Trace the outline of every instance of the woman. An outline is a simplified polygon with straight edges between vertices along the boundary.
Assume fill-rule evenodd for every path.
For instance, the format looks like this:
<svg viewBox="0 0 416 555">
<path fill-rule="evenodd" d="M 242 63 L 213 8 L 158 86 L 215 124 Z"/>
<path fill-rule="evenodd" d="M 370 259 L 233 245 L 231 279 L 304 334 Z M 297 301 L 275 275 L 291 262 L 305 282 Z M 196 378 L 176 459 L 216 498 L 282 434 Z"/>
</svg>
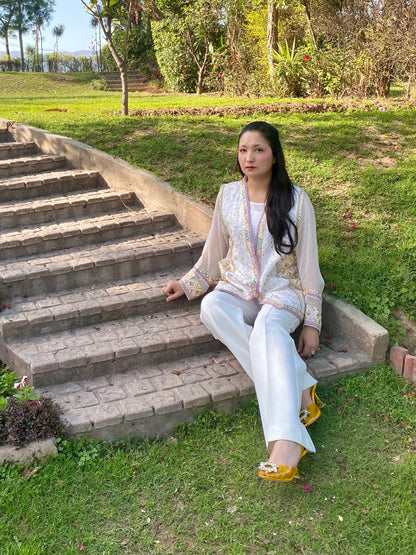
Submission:
<svg viewBox="0 0 416 555">
<path fill-rule="evenodd" d="M 225 344 L 235 356 L 255 384 L 265 439 L 270 454 L 268 462 L 260 463 L 258 475 L 262 478 L 286 482 L 299 477 L 297 466 L 300 459 L 307 451 L 316 452 L 306 427 L 320 416 L 319 401 L 315 393 L 316 380 L 306 372 L 306 365 L 302 358 L 312 356 L 318 348 L 321 323 L 321 296 L 324 284 L 319 268 L 314 211 L 306 192 L 292 184 L 287 173 L 278 131 L 267 122 L 251 122 L 242 131 L 239 138 L 238 165 L 243 180 L 222 185 L 217 198 L 211 228 L 200 259 L 190 271 L 178 281 L 169 281 L 163 289 L 169 302 L 185 294 L 189 300 L 200 296 L 216 283 L 215 289 L 204 297 L 201 304 L 201 320 L 214 336 Z M 303 322 L 297 349 L 290 335 Z"/>
</svg>

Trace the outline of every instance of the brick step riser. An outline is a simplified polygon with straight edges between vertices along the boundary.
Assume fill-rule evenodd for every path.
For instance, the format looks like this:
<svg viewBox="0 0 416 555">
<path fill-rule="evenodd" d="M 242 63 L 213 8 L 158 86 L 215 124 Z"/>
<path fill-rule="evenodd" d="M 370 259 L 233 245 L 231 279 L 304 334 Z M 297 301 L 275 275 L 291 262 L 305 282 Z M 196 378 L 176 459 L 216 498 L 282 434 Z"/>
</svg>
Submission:
<svg viewBox="0 0 416 555">
<path fill-rule="evenodd" d="M 48 171 L 52 171 L 64 168 L 66 164 L 66 161 L 35 161 L 31 163 L 23 165 L 15 165 L 7 167 L 0 167 L 0 178 L 5 179 L 9 177 L 14 177 L 22 175 L 34 174 L 43 172 Z"/>
<path fill-rule="evenodd" d="M 11 142 L 13 142 L 13 138 L 12 137 L 6 128 L 1 128 L 0 131 L 0 143 Z"/>
<path fill-rule="evenodd" d="M 35 241 L 22 245 L 0 248 L 0 260 L 23 257 L 66 249 L 74 248 L 118 240 L 118 239 L 138 237 L 172 229 L 173 231 L 174 222 L 172 218 L 171 220 L 152 222 L 140 225 L 133 223 L 127 225 L 115 226 L 110 229 L 98 229 L 82 232 L 75 231 L 73 236 L 64 236 L 43 239 L 39 238 Z"/>
<path fill-rule="evenodd" d="M 160 346 L 160 349 L 150 352 L 140 352 L 130 355 L 108 360 L 104 360 L 93 363 L 77 365 L 70 364 L 68 368 L 59 368 L 37 373 L 32 375 L 30 365 L 9 349 L 6 362 L 17 371 L 18 375 L 27 375 L 34 387 L 44 387 L 62 384 L 81 379 L 92 379 L 102 376 L 107 376 L 134 370 L 144 369 L 155 365 L 178 360 L 197 354 L 203 354 L 223 349 L 223 345 L 212 337 L 207 330 L 188 344 L 177 346 L 174 342 L 172 346 L 166 345 Z"/>
<path fill-rule="evenodd" d="M 145 84 L 148 82 L 144 79 L 139 77 L 135 78 L 130 78 L 129 76 L 128 80 L 128 84 Z M 107 78 L 106 80 L 107 84 L 111 85 L 112 84 L 121 84 L 121 80 L 120 79 L 115 77 L 116 78 Z"/>
<path fill-rule="evenodd" d="M 83 192 L 95 190 L 102 190 L 103 186 L 99 184 L 96 177 L 89 177 L 62 179 L 47 180 L 46 182 L 42 182 L 42 176 L 40 173 L 38 181 L 32 183 L 28 182 L 24 185 L 19 184 L 15 184 L 0 188 L 0 203 L 6 203 L 10 202 L 28 200 L 40 197 L 45 197 L 53 195 L 65 194 L 77 191 Z"/>
<path fill-rule="evenodd" d="M 0 147 L 0 160 L 3 161 L 21 158 L 22 157 L 27 157 L 32 155 L 39 154 L 39 150 L 36 145 L 23 145 L 20 147 L 13 146 L 10 148 L 5 149 Z M 15 143 L 8 143 L 11 145 L 15 145 Z"/>
<path fill-rule="evenodd" d="M 57 333 L 73 329 L 91 326 L 99 326 L 109 321 L 120 320 L 131 317 L 151 315 L 163 312 L 178 310 L 189 307 L 189 301 L 184 296 L 172 303 L 167 303 L 165 296 L 152 298 L 143 298 L 128 303 L 128 306 L 119 307 L 110 305 L 107 307 L 97 308 L 97 313 L 90 314 L 91 310 L 86 310 L 86 314 L 81 313 L 75 315 L 71 313 L 67 315 L 60 315 L 58 320 L 54 319 L 46 322 L 30 323 L 23 326 L 16 325 L 12 323 L 8 323 L 3 326 L 2 335 L 5 341 L 26 339 L 31 337 Z"/>
<path fill-rule="evenodd" d="M 28 297 L 66 290 L 72 290 L 79 287 L 84 287 L 100 283 L 123 280 L 133 276 L 139 276 L 176 267 L 180 265 L 192 267 L 200 256 L 201 248 L 194 248 L 183 251 L 146 256 L 125 261 L 112 261 L 108 264 L 76 270 L 69 268 L 67 272 L 54 275 L 42 275 L 38 277 L 29 276 L 24 279 L 2 283 L 0 286 L 3 298 L 8 300 L 18 297 Z"/>
<path fill-rule="evenodd" d="M 27 213 L 28 214 L 14 214 L 10 216 L 5 215 L 0 217 L 0 229 L 6 230 L 17 229 L 22 227 L 33 226 L 39 224 L 55 222 L 61 222 L 104 215 L 113 212 L 119 211 L 127 206 L 134 206 L 136 201 L 133 195 L 128 199 L 105 199 L 99 202 L 89 202 L 85 201 L 85 204 L 77 204 L 73 206 L 59 208 L 51 206 L 50 209 Z"/>
<path fill-rule="evenodd" d="M 128 92 L 144 91 L 147 87 L 147 85 L 142 85 L 144 86 L 129 86 L 128 88 Z M 122 90 L 121 86 L 109 86 L 105 89 L 109 92 L 119 92 Z"/>
</svg>

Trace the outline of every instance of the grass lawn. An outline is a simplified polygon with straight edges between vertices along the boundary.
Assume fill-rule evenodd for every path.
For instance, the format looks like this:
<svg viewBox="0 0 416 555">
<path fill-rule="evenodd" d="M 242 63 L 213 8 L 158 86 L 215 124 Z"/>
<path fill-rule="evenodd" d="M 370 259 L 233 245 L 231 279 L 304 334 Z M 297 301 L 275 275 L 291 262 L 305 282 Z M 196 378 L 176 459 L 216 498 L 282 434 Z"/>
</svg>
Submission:
<svg viewBox="0 0 416 555">
<path fill-rule="evenodd" d="M 28 481 L 19 467 L 0 467 L 0 555 L 75 554 L 81 550 L 89 554 L 276 554 L 409 554 L 414 552 L 416 415 L 415 390 L 383 365 L 363 375 L 348 378 L 318 389 L 326 403 L 323 417 L 310 429 L 318 454 L 306 456 L 299 465 L 302 480 L 287 485 L 257 480 L 255 467 L 266 455 L 255 401 L 235 416 L 205 414 L 193 426 L 180 428 L 173 437 L 153 442 L 127 441 L 113 445 L 86 441 L 81 443 L 61 442 L 59 457 L 46 463 Z M 344 112 L 275 114 L 247 116 L 145 116 L 125 118 L 115 114 L 121 103 L 120 94 L 93 90 L 88 79 L 67 75 L 0 74 L 0 116 L 62 134 L 89 144 L 153 172 L 190 196 L 212 203 L 221 183 L 238 178 L 235 169 L 236 141 L 240 129 L 252 119 L 265 119 L 279 127 L 292 180 L 309 192 L 316 210 L 321 266 L 328 290 L 354 304 L 390 330 L 391 343 L 400 341 L 401 331 L 394 312 L 399 309 L 414 318 L 416 293 L 416 135 L 414 131 L 415 111 L 389 106 L 387 111 L 364 109 Z M 244 99 L 202 95 L 131 95 L 131 110 L 187 106 L 225 106 L 272 102 L 276 99 Z"/>
<path fill-rule="evenodd" d="M 414 552 L 414 524 L 416 515 L 415 458 L 416 441 L 414 424 L 416 417 L 415 391 L 387 367 L 380 367 L 367 374 L 346 379 L 319 389 L 325 403 L 324 416 L 310 429 L 318 454 L 306 456 L 299 465 L 301 480 L 286 485 L 258 480 L 255 467 L 266 457 L 256 402 L 252 403 L 237 415 L 229 417 L 209 413 L 201 416 L 194 425 L 181 428 L 172 437 L 149 443 L 141 440 L 111 444 L 94 442 L 62 443 L 60 455 L 47 463 L 29 480 L 22 475 L 22 467 L 0 467 L 0 542 L 2 555 L 76 554 L 83 546 L 85 553 L 99 555 L 134 554 L 267 554 L 271 555 L 314 554 L 410 554 Z"/>
</svg>

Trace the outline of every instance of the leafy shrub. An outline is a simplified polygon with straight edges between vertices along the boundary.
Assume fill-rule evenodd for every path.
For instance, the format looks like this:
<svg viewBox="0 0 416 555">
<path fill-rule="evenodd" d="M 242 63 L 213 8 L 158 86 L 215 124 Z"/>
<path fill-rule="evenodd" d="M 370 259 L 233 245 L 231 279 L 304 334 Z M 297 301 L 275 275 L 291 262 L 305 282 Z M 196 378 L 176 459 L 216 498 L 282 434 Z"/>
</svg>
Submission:
<svg viewBox="0 0 416 555">
<path fill-rule="evenodd" d="M 60 412 L 59 408 L 51 399 L 44 397 L 37 399 L 33 399 L 19 400 L 14 397 L 10 397 L 4 410 L 0 410 L 0 443 L 6 443 L 18 446 L 22 446 L 33 441 L 44 439 L 57 436 L 63 437 L 65 434 L 65 430 L 59 414 Z"/>
<path fill-rule="evenodd" d="M 33 399 L 38 399 L 39 397 L 33 393 L 33 387 L 29 385 L 27 376 L 22 377 L 17 375 L 6 366 L 0 368 L 0 410 L 5 408 L 9 397 L 13 397 L 19 400 Z"/>
<path fill-rule="evenodd" d="M 308 71 L 305 63 L 309 60 L 309 56 L 305 54 L 303 48 L 296 48 L 296 41 L 294 40 L 291 49 L 286 41 L 284 45 L 278 43 L 278 50 L 274 52 L 273 56 L 276 61 L 272 69 L 272 74 L 276 81 L 280 94 L 287 96 L 302 97 L 307 96 L 308 92 L 307 75 Z"/>
<path fill-rule="evenodd" d="M 1 445 L 5 443 L 7 439 L 8 433 L 6 425 L 6 417 L 5 410 L 0 408 L 0 445 Z"/>
</svg>

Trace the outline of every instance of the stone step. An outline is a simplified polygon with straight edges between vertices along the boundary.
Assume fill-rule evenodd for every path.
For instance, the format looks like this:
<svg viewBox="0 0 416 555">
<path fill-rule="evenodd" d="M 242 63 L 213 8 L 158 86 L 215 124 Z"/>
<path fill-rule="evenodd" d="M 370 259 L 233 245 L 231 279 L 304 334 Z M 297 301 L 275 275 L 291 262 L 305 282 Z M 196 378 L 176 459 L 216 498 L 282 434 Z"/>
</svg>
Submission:
<svg viewBox="0 0 416 555">
<path fill-rule="evenodd" d="M 151 365 L 180 359 L 191 355 L 197 349 L 199 354 L 221 347 L 200 321 L 198 303 L 192 303 L 187 309 L 169 311 L 104 322 L 99 326 L 89 326 L 46 335 L 32 337 L 28 339 L 16 339 L 7 343 L 7 358 L 12 367 L 19 367 L 29 378 L 34 387 L 42 387 L 76 380 L 116 374 L 135 369 L 139 371 Z"/>
<path fill-rule="evenodd" d="M 167 303 L 162 288 L 168 279 L 183 275 L 189 268 L 170 268 L 154 273 L 115 282 L 105 283 L 77 289 L 73 291 L 61 291 L 54 293 L 22 300 L 16 299 L 10 304 L 3 304 L 3 310 L 0 314 L 0 330 L 5 341 L 25 338 L 64 331 L 78 327 L 93 326 L 98 326 L 107 321 L 120 319 L 147 314 L 155 314 L 162 311 L 173 310 L 187 306 L 188 302 L 185 295 L 173 303 Z"/>
<path fill-rule="evenodd" d="M 119 210 L 128 206 L 137 206 L 137 199 L 134 193 L 130 191 L 120 191 L 109 189 L 100 189 L 91 191 L 74 192 L 57 196 L 36 198 L 28 201 L 21 201 L 0 204 L 0 229 L 7 229 L 18 228 L 51 222 L 67 220 L 71 218 L 85 218 Z"/>
<path fill-rule="evenodd" d="M 100 72 L 100 76 L 107 80 L 108 79 L 120 79 L 120 72 L 118 71 L 110 71 L 106 72 Z M 144 79 L 144 78 L 140 72 L 136 71 L 129 71 L 128 70 L 127 75 L 129 79 Z"/>
<path fill-rule="evenodd" d="M 61 408 L 63 421 L 67 424 L 71 436 L 79 438 L 85 434 L 90 437 L 111 440 L 140 436 L 151 438 L 169 435 L 178 424 L 192 422 L 196 415 L 208 407 L 225 412 L 230 413 L 253 397 L 254 393 L 253 383 L 235 360 L 228 352 L 212 350 L 205 354 L 197 354 L 174 361 L 136 368 L 117 374 L 109 374 L 94 378 L 80 377 L 66 384 L 57 385 L 47 384 L 40 388 L 36 388 L 36 392 L 54 399 Z"/>
<path fill-rule="evenodd" d="M 4 143 L 0 143 L 0 160 L 6 160 L 18 158 L 34 154 L 39 152 L 37 145 L 33 142 L 6 142 Z"/>
<path fill-rule="evenodd" d="M 58 155 L 40 155 L 38 156 L 22 157 L 22 158 L 7 160 L 0 160 L 0 179 L 13 176 L 20 175 L 33 174 L 37 172 L 41 172 L 53 170 L 64 167 L 66 164 L 66 160 L 64 156 Z"/>
<path fill-rule="evenodd" d="M 60 170 L 56 171 L 39 173 L 32 175 L 14 177 L 7 179 L 0 179 L 0 203 L 20 200 L 52 195 L 61 195 L 76 191 L 104 188 L 104 184 L 101 184 L 99 180 L 99 173 L 96 171 L 74 170 Z"/>
<path fill-rule="evenodd" d="M 133 365 L 124 372 L 114 373 L 110 370 L 97 378 L 80 374 L 70 382 L 58 384 L 46 383 L 35 388 L 36 393 L 53 398 L 62 409 L 62 416 L 68 427 L 70 435 L 76 438 L 88 433 L 90 437 L 112 440 L 133 436 L 152 437 L 169 434 L 179 424 L 193 421 L 196 415 L 209 407 L 215 410 L 231 413 L 255 395 L 254 384 L 233 356 L 224 348 L 202 352 L 198 343 L 199 353 L 165 362 L 159 360 L 145 365 Z M 327 381 L 364 368 L 359 357 L 322 345 L 313 359 L 307 360 L 308 371 L 319 380 Z"/>
<path fill-rule="evenodd" d="M 29 297 L 66 289 L 73 289 L 91 284 L 107 282 L 149 273 L 180 265 L 192 267 L 200 255 L 204 240 L 194 233 L 179 231 L 172 233 L 157 233 L 148 237 L 110 242 L 103 245 L 91 245 L 87 247 L 70 249 L 59 251 L 44 257 L 34 256 L 0 262 L 0 288 L 7 302 L 14 297 Z"/>
<path fill-rule="evenodd" d="M 139 84 L 136 85 L 128 83 L 128 91 L 131 92 L 141 91 L 146 90 L 147 86 L 147 83 Z M 122 84 L 116 85 L 118 84 L 110 84 L 112 85 L 107 85 L 106 90 L 109 92 L 118 92 L 122 90 L 121 85 Z"/>
<path fill-rule="evenodd" d="M 134 210 L 115 213 L 95 217 L 75 219 L 58 223 L 51 223 L 37 227 L 26 227 L 19 230 L 15 229 L 0 234 L 0 260 L 21 257 L 49 252 L 91 244 L 96 244 L 123 238 L 148 234 L 174 227 L 176 222 L 174 215 L 162 213 L 156 211 Z"/>
<path fill-rule="evenodd" d="M 136 85 L 139 84 L 144 84 L 147 82 L 145 78 L 142 77 L 132 78 L 129 75 L 128 79 L 128 83 L 131 83 Z M 106 81 L 108 85 L 115 84 L 121 84 L 121 79 L 118 77 L 109 77 L 111 78 L 106 78 Z"/>
</svg>

